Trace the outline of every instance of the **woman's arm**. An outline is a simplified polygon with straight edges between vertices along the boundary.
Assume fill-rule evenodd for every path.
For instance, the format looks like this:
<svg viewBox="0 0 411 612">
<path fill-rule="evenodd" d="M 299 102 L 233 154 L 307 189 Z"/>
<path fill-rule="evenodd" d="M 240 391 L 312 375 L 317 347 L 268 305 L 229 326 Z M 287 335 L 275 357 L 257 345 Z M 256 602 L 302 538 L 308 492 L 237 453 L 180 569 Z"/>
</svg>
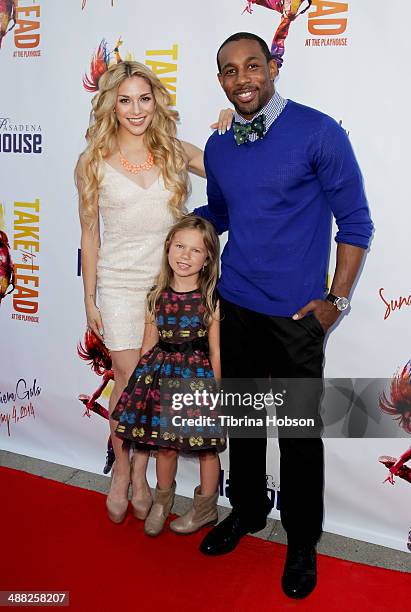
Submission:
<svg viewBox="0 0 411 612">
<path fill-rule="evenodd" d="M 208 329 L 209 347 L 209 352 L 211 364 L 213 369 L 216 380 L 219 381 L 221 380 L 221 373 L 220 350 L 220 312 L 219 303 L 217 303 L 216 311 Z"/>
<path fill-rule="evenodd" d="M 153 318 L 146 309 L 145 323 L 144 334 L 142 344 L 141 352 L 141 356 L 143 355 L 151 349 L 158 343 L 159 337 L 157 326 Z"/>
<path fill-rule="evenodd" d="M 84 292 L 84 300 L 88 327 L 103 341 L 104 331 L 100 312 L 96 305 L 97 264 L 98 252 L 100 245 L 100 236 L 98 210 L 98 203 L 96 198 L 95 204 L 97 220 L 92 229 L 80 214 L 81 234 L 81 264 Z M 84 168 L 82 158 L 80 158 L 76 168 L 76 183 L 78 188 L 80 204 L 82 200 Z"/>
<path fill-rule="evenodd" d="M 180 141 L 183 148 L 186 161 L 189 171 L 202 177 L 206 178 L 205 170 L 204 165 L 204 155 L 203 150 L 196 146 L 190 143 L 184 141 Z"/>
<path fill-rule="evenodd" d="M 204 163 L 204 153 L 202 149 L 190 143 L 181 140 L 189 171 L 190 171 L 204 178 L 206 178 Z M 218 129 L 219 134 L 223 134 L 230 129 L 233 119 L 234 113 L 232 109 L 224 109 L 220 112 L 218 121 L 210 126 L 212 128 Z"/>
</svg>

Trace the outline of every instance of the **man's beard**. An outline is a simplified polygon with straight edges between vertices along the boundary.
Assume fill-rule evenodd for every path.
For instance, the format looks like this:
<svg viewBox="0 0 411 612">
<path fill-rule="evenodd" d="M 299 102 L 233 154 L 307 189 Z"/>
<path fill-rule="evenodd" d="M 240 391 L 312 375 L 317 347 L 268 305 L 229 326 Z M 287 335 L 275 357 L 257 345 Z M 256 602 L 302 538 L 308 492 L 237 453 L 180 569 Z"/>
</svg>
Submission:
<svg viewBox="0 0 411 612">
<path fill-rule="evenodd" d="M 242 107 L 242 106 L 238 104 L 237 100 L 230 100 L 234 106 L 237 113 L 241 115 L 251 115 L 255 116 L 261 111 L 265 104 L 264 105 L 263 101 L 259 95 L 258 97 L 251 105 Z"/>
</svg>

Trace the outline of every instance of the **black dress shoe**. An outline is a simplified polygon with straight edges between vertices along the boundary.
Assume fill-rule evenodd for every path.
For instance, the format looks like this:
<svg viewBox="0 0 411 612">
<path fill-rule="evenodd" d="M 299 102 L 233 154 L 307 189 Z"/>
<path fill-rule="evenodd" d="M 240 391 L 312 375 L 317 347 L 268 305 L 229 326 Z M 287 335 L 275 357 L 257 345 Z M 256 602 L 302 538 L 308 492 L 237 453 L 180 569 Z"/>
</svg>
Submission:
<svg viewBox="0 0 411 612">
<path fill-rule="evenodd" d="M 316 551 L 314 546 L 289 546 L 287 552 L 287 556 L 285 564 L 284 571 L 282 578 L 282 588 L 284 593 L 289 597 L 297 599 L 301 599 L 307 597 L 314 589 L 317 582 Z"/>
<path fill-rule="evenodd" d="M 219 555 L 228 553 L 235 549 L 237 545 L 243 536 L 248 533 L 254 533 L 263 529 L 266 525 L 266 518 L 258 523 L 249 523 L 244 521 L 236 512 L 232 511 L 229 516 L 210 531 L 203 540 L 200 545 L 200 551 L 205 554 L 210 555 Z"/>
</svg>

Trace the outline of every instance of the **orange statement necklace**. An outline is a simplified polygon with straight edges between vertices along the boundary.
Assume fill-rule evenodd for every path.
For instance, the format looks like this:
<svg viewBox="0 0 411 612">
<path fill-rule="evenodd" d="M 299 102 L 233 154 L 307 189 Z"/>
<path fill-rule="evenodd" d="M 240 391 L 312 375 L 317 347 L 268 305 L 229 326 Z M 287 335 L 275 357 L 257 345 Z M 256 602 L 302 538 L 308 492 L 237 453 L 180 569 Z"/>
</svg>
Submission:
<svg viewBox="0 0 411 612">
<path fill-rule="evenodd" d="M 139 164 L 135 164 L 131 162 L 126 158 L 122 154 L 120 148 L 119 150 L 120 162 L 126 171 L 133 174 L 137 174 L 146 171 L 150 170 L 154 165 L 154 158 L 152 152 L 149 152 L 147 158 L 144 163 Z"/>
</svg>

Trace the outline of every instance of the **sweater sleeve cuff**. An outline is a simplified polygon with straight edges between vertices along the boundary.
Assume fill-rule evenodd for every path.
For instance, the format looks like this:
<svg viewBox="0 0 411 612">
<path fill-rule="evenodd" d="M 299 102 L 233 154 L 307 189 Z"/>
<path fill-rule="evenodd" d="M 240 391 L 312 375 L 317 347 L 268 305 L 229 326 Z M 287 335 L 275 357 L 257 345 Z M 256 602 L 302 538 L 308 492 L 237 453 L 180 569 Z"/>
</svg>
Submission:
<svg viewBox="0 0 411 612">
<path fill-rule="evenodd" d="M 358 247 L 367 250 L 369 246 L 370 242 L 370 238 L 366 237 L 353 236 L 341 235 L 337 234 L 335 238 L 335 242 L 349 245 Z"/>
</svg>

